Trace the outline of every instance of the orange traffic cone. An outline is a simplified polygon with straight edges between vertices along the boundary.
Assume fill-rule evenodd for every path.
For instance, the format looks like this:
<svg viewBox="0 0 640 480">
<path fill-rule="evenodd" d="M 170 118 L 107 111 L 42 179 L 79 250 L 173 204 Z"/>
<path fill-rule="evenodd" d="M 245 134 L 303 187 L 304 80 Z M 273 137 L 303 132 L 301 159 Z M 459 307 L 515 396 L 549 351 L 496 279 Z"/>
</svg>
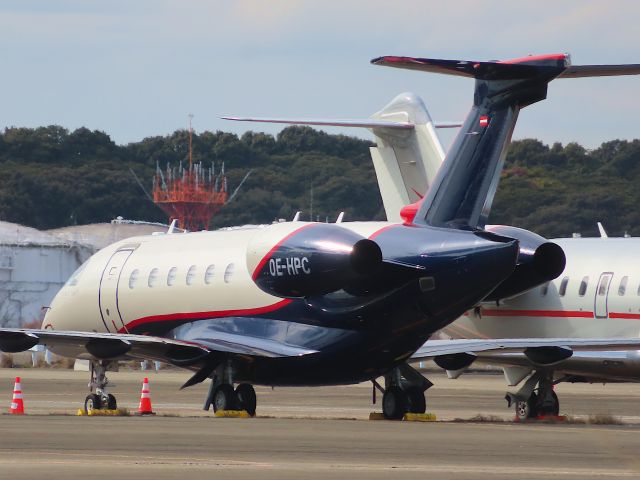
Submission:
<svg viewBox="0 0 640 480">
<path fill-rule="evenodd" d="M 138 409 L 138 414 L 153 414 L 151 401 L 148 380 L 149 379 L 145 377 L 143 381 L 142 389 L 141 394 L 140 401 Z"/>
<path fill-rule="evenodd" d="M 13 396 L 11 404 L 9 411 L 10 414 L 24 414 L 24 408 L 23 397 L 21 387 L 21 380 L 20 376 L 15 378 L 15 383 L 13 392 Z"/>
</svg>

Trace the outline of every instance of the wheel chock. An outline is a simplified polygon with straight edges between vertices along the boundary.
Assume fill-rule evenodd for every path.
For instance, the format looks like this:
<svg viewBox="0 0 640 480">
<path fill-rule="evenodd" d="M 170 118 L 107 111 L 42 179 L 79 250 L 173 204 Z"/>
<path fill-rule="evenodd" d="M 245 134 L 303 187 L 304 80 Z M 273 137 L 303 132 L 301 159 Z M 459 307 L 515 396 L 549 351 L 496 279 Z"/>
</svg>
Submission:
<svg viewBox="0 0 640 480">
<path fill-rule="evenodd" d="M 432 413 L 406 413 L 403 418 L 404 421 L 423 422 L 436 422 L 436 415 Z"/>
<path fill-rule="evenodd" d="M 386 420 L 386 419 L 383 413 L 379 412 L 371 412 L 369 415 L 369 420 Z"/>
<path fill-rule="evenodd" d="M 102 409 L 96 410 L 92 410 L 88 412 L 81 408 L 76 413 L 77 416 L 128 416 L 128 411 L 119 409 L 113 410 Z"/>
<path fill-rule="evenodd" d="M 251 418 L 248 412 L 244 410 L 217 410 L 214 414 L 215 417 L 220 418 Z"/>
</svg>

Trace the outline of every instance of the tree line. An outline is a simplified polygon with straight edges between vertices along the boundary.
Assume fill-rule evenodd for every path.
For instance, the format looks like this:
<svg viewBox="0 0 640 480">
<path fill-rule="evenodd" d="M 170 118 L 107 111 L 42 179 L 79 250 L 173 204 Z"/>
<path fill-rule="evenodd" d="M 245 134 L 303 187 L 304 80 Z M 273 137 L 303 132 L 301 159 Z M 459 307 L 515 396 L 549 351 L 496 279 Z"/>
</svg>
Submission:
<svg viewBox="0 0 640 480">
<path fill-rule="evenodd" d="M 0 133 L 0 219 L 45 229 L 77 224 L 107 222 L 117 216 L 154 221 L 166 221 L 164 213 L 149 200 L 135 179 L 136 175 L 149 193 L 155 168 L 187 161 L 188 131 L 179 130 L 169 135 L 151 137 L 125 145 L 118 145 L 104 132 L 80 128 L 71 132 L 59 125 L 35 128 L 8 128 Z M 291 219 L 297 210 L 304 211 L 302 219 L 308 219 L 312 207 L 314 220 L 333 221 L 340 211 L 345 211 L 348 220 L 384 219 L 384 212 L 369 151 L 372 142 L 343 135 L 332 135 L 306 127 L 293 126 L 282 130 L 277 136 L 249 131 L 241 136 L 221 131 L 196 133 L 193 137 L 193 162 L 214 163 L 218 172 L 224 162 L 230 191 L 234 189 L 248 171 L 252 172 L 239 194 L 216 215 L 212 223 L 214 227 L 250 223 L 267 223 L 279 218 Z M 640 213 L 635 207 L 640 199 L 640 190 L 635 186 L 640 175 L 640 141 L 612 140 L 590 151 L 575 143 L 546 145 L 534 138 L 513 142 L 509 149 L 490 219 L 491 223 L 505 223 L 529 229 L 550 237 L 571 235 L 572 231 L 595 236 L 597 221 L 603 221 L 611 235 L 640 234 Z"/>
</svg>

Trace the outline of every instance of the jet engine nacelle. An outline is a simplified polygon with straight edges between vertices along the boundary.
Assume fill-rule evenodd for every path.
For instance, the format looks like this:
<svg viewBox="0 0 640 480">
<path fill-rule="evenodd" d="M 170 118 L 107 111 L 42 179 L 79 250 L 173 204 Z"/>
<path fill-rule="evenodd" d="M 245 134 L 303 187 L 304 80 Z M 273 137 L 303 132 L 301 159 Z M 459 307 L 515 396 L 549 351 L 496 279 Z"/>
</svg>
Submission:
<svg viewBox="0 0 640 480">
<path fill-rule="evenodd" d="M 247 262 L 254 281 L 263 291 L 279 297 L 290 298 L 322 295 L 342 289 L 373 274 L 382 264 L 382 254 L 380 248 L 376 243 L 340 226 L 333 224 L 310 223 L 305 225 L 295 224 L 277 224 L 266 228 L 249 243 L 247 254 Z M 288 234 L 282 231 L 287 227 L 291 230 Z M 282 239 L 274 242 L 278 235 Z"/>
<path fill-rule="evenodd" d="M 526 230 L 510 226 L 494 225 L 485 227 L 487 230 L 497 234 L 519 240 L 519 252 L 517 264 L 514 272 L 497 287 L 485 300 L 494 301 L 518 295 L 556 278 L 563 272 L 566 262 L 565 254 L 561 247 L 539 235 Z"/>
</svg>

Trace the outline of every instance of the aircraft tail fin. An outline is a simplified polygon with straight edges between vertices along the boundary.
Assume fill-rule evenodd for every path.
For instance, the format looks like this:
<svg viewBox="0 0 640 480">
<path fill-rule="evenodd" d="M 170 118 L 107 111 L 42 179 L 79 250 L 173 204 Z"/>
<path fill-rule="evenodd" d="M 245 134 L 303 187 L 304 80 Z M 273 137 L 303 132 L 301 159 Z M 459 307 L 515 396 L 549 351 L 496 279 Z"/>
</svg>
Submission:
<svg viewBox="0 0 640 480">
<path fill-rule="evenodd" d="M 423 197 L 441 165 L 445 155 L 436 131 L 440 128 L 454 128 L 462 126 L 460 122 L 433 122 L 423 102 L 417 95 L 410 93 L 402 93 L 368 119 L 360 120 L 304 119 L 289 119 L 242 117 L 222 117 L 227 120 L 324 126 L 358 127 L 370 129 L 376 138 L 376 145 L 370 148 L 373 161 L 386 214 L 389 221 L 402 221 L 400 211 L 406 205 L 415 203 Z"/>
<path fill-rule="evenodd" d="M 427 194 L 418 209 L 413 221 L 434 226 L 467 229 L 482 229 L 486 224 L 502 168 L 506 152 L 520 109 L 546 98 L 548 82 L 563 75 L 567 78 L 640 73 L 640 65 L 628 65 L 572 67 L 567 53 L 526 57 L 498 62 L 485 62 L 431 59 L 393 56 L 380 57 L 372 60 L 372 64 L 475 78 L 473 106 L 446 157 Z"/>
</svg>

